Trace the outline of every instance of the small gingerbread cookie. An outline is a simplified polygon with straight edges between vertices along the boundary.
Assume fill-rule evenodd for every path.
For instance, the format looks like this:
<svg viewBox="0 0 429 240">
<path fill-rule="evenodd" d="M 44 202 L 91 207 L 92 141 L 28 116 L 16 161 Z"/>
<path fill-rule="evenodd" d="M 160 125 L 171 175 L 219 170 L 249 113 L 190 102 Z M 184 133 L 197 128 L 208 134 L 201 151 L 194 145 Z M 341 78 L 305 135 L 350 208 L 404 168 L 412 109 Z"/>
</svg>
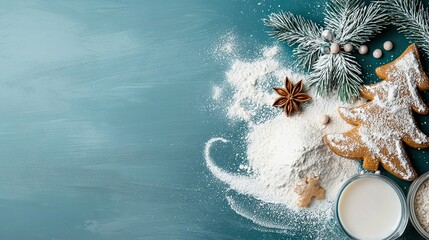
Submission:
<svg viewBox="0 0 429 240">
<path fill-rule="evenodd" d="M 429 80 L 422 68 L 417 48 L 414 44 L 409 46 L 401 56 L 394 61 L 376 69 L 376 74 L 384 81 L 361 88 L 361 96 L 372 101 L 355 108 L 340 108 L 339 113 L 346 122 L 356 126 L 349 131 L 342 134 L 327 135 L 324 140 L 336 154 L 353 159 L 363 159 L 363 167 L 369 170 L 375 171 L 381 166 L 398 178 L 409 181 L 414 180 L 417 175 L 410 162 L 404 149 L 403 142 L 414 148 L 429 148 L 429 138 L 419 130 L 413 116 L 413 111 L 422 114 L 428 114 L 429 108 L 418 95 L 418 90 L 424 91 L 429 89 Z"/>
<path fill-rule="evenodd" d="M 309 177 L 307 178 L 306 179 L 305 184 L 296 184 L 294 188 L 294 190 L 300 197 L 298 201 L 298 206 L 301 207 L 308 207 L 308 206 L 311 202 L 313 197 L 316 197 L 317 200 L 321 200 L 325 198 L 325 189 L 319 186 L 319 177 L 315 177 L 311 178 Z"/>
</svg>

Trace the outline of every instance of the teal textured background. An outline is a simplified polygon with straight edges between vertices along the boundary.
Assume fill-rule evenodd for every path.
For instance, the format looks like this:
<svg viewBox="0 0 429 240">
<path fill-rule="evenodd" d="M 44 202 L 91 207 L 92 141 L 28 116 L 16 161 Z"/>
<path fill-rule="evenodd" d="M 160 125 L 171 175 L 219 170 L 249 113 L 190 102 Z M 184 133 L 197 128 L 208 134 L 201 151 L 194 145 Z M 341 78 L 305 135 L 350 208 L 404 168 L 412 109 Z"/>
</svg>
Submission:
<svg viewBox="0 0 429 240">
<path fill-rule="evenodd" d="M 213 179 L 204 164 L 202 153 L 205 141 L 214 135 L 229 133 L 233 136 L 239 135 L 241 126 L 231 125 L 223 116 L 208 110 L 212 85 L 223 81 L 227 65 L 212 56 L 212 49 L 222 35 L 232 30 L 238 35 L 246 56 L 253 57 L 263 45 L 272 45 L 275 41 L 266 35 L 261 19 L 271 12 L 280 10 L 291 11 L 321 22 L 324 1 L 302 1 L 298 0 L 278 1 L 230 0 L 208 1 L 198 0 L 90 1 L 2 1 L 0 12 L 0 239 L 290 239 L 290 236 L 259 230 L 249 221 L 235 214 L 228 206 L 223 194 L 224 186 Z M 382 47 L 383 40 L 392 40 L 396 47 L 380 60 L 375 60 L 369 55 L 359 59 L 365 73 L 366 83 L 378 81 L 372 73 L 376 67 L 397 57 L 406 47 L 408 42 L 391 27 L 369 44 L 371 50 Z M 428 172 L 427 153 L 409 149 L 418 173 Z M 414 230 L 410 227 L 403 239 L 417 239 Z M 291 48 L 282 44 L 285 54 L 291 54 Z M 416 116 L 421 123 L 428 121 L 428 117 Z M 424 131 L 429 133 L 429 127 L 422 125 Z M 406 189 L 408 183 L 399 182 Z"/>
</svg>

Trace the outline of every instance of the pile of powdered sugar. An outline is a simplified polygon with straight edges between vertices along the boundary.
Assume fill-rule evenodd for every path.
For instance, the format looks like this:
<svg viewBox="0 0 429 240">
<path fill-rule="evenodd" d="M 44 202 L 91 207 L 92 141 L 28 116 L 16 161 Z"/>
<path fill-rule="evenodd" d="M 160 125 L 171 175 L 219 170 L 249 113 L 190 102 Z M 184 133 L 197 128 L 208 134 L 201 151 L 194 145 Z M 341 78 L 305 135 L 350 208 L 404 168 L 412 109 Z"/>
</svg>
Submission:
<svg viewBox="0 0 429 240">
<path fill-rule="evenodd" d="M 417 191 L 415 199 L 415 211 L 418 221 L 425 231 L 429 233 L 429 180 L 424 181 Z"/>
<path fill-rule="evenodd" d="M 297 195 L 293 190 L 294 184 L 306 177 L 317 176 L 321 177 L 321 186 L 326 189 L 326 201 L 333 201 L 341 184 L 347 179 L 358 172 L 357 162 L 339 157 L 329 150 L 323 141 L 323 137 L 326 133 L 341 131 L 347 128 L 337 116 L 335 111 L 337 106 L 328 100 L 317 99 L 311 104 L 307 105 L 301 115 L 287 118 L 282 113 L 273 119 L 251 126 L 247 136 L 247 158 L 248 164 L 256 179 L 266 186 L 262 194 L 266 201 L 285 204 L 292 209 L 297 209 Z M 331 116 L 331 123 L 324 128 L 320 122 L 320 117 L 323 113 Z M 324 202 L 315 201 L 312 207 L 313 209 L 328 207 Z"/>
<path fill-rule="evenodd" d="M 226 80 L 220 85 L 214 86 L 213 97 L 221 107 L 226 105 L 225 114 L 232 121 L 244 122 L 248 126 L 246 136 L 246 158 L 239 167 L 248 171 L 239 174 L 229 172 L 218 167 L 210 155 L 210 150 L 216 144 L 226 144 L 227 140 L 222 138 L 213 138 L 206 143 L 205 155 L 207 166 L 214 176 L 226 184 L 233 190 L 241 194 L 246 194 L 266 203 L 281 204 L 294 211 L 309 214 L 320 215 L 320 219 L 328 219 L 332 214 L 332 204 L 339 188 L 344 181 L 359 171 L 358 162 L 340 157 L 331 152 L 323 141 L 323 136 L 329 133 L 343 132 L 351 128 L 337 114 L 338 106 L 345 106 L 338 101 L 336 96 L 318 98 L 313 91 L 307 90 L 308 94 L 314 98 L 311 102 L 302 105 L 303 111 L 288 118 L 281 109 L 276 109 L 271 106 L 277 96 L 271 87 L 284 86 L 284 80 L 286 76 L 294 83 L 302 79 L 305 86 L 305 76 L 297 74 L 284 67 L 279 59 L 280 50 L 277 46 L 262 48 L 261 57 L 253 60 L 231 59 L 231 66 L 226 73 Z M 293 190 L 293 185 L 307 176 L 319 176 L 321 180 L 321 186 L 326 189 L 326 200 L 313 202 L 309 209 L 304 210 L 297 207 L 297 196 Z M 325 126 L 321 124 L 320 119 L 325 114 L 331 117 L 331 122 Z M 224 89 L 229 89 L 229 96 L 220 97 L 219 94 L 228 94 Z"/>
</svg>

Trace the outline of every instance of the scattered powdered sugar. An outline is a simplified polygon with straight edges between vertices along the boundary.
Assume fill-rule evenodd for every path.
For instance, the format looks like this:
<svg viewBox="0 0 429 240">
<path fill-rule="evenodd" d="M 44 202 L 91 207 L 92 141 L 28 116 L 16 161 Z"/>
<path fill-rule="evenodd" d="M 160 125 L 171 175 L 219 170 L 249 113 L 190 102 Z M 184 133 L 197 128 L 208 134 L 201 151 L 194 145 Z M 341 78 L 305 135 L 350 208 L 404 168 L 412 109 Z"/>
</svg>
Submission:
<svg viewBox="0 0 429 240">
<path fill-rule="evenodd" d="M 418 221 L 425 231 L 429 233 L 429 180 L 424 181 L 417 191 L 415 199 L 415 211 Z"/>
<path fill-rule="evenodd" d="M 237 120 L 243 120 L 249 122 L 253 122 L 252 119 L 257 116 L 261 107 L 269 105 L 272 101 L 273 97 L 273 93 L 262 90 L 267 87 L 266 79 L 277 75 L 280 68 L 280 63 L 275 57 L 280 49 L 276 46 L 263 50 L 264 57 L 255 61 L 249 62 L 237 59 L 232 64 L 231 68 L 226 74 L 227 82 L 233 90 L 232 100 L 229 105 L 227 114 L 230 119 Z"/>
<path fill-rule="evenodd" d="M 225 59 L 232 56 L 236 56 L 237 46 L 237 42 L 236 35 L 232 32 L 228 32 L 219 39 L 220 43 L 215 46 L 214 51 L 217 57 L 221 59 Z"/>
<path fill-rule="evenodd" d="M 226 171 L 217 166 L 210 155 L 210 150 L 218 144 L 228 144 L 226 139 L 220 138 L 213 138 L 206 143 L 205 154 L 206 163 L 213 175 L 239 194 L 250 196 L 264 203 L 279 204 L 294 212 L 293 218 L 288 214 L 288 222 L 282 226 L 286 229 L 294 228 L 296 230 L 300 228 L 299 222 L 304 219 L 315 218 L 326 224 L 333 217 L 332 204 L 339 188 L 346 179 L 359 172 L 359 166 L 357 161 L 342 158 L 331 152 L 323 142 L 323 135 L 330 133 L 347 131 L 351 127 L 339 118 L 337 110 L 342 104 L 337 101 L 337 97 L 317 98 L 313 91 L 307 90 L 308 94 L 313 97 L 312 101 L 302 104 L 303 112 L 287 118 L 281 109 L 276 109 L 271 106 L 277 96 L 272 87 L 284 85 L 284 80 L 287 75 L 294 84 L 302 78 L 305 86 L 305 76 L 294 73 L 283 66 L 278 57 L 280 50 L 278 46 L 263 48 L 261 58 L 253 60 L 247 60 L 235 59 L 231 61 L 231 67 L 226 73 L 226 81 L 222 87 L 231 89 L 232 95 L 226 102 L 218 103 L 226 106 L 226 115 L 230 120 L 243 122 L 247 124 L 246 143 L 246 159 L 240 165 L 240 169 L 247 169 L 247 174 L 237 174 Z M 313 202 L 308 209 L 298 209 L 297 204 L 297 196 L 293 190 L 293 185 L 307 176 L 319 176 L 321 180 L 321 186 L 326 189 L 326 200 Z M 326 126 L 320 123 L 320 117 L 326 114 L 330 117 L 330 123 Z M 242 209 L 229 197 L 228 202 L 234 202 L 233 210 Z M 257 219 L 256 215 L 248 219 Z M 241 211 L 240 215 L 246 215 Z"/>
<path fill-rule="evenodd" d="M 222 92 L 222 88 L 219 86 L 215 85 L 214 87 L 213 85 L 213 90 L 212 99 L 217 101 L 218 100 L 220 99 Z"/>
<path fill-rule="evenodd" d="M 429 146 L 429 138 L 422 132 L 418 128 L 413 116 L 412 109 L 420 113 L 425 113 L 428 109 L 417 93 L 417 87 L 427 80 L 426 76 L 422 71 L 415 52 L 410 50 L 407 54 L 393 63 L 386 69 L 387 79 L 374 85 L 369 86 L 365 86 L 365 91 L 374 96 L 371 102 L 357 108 L 347 109 L 340 109 L 340 114 L 351 122 L 358 122 L 359 126 L 355 127 L 359 130 L 343 134 L 328 135 L 328 139 L 330 146 L 345 155 L 353 151 L 370 153 L 366 157 L 365 161 L 380 161 L 387 169 L 399 175 L 406 180 L 410 180 L 415 177 L 415 173 L 405 152 L 402 141 L 405 141 L 410 144 L 425 147 Z"/>
</svg>

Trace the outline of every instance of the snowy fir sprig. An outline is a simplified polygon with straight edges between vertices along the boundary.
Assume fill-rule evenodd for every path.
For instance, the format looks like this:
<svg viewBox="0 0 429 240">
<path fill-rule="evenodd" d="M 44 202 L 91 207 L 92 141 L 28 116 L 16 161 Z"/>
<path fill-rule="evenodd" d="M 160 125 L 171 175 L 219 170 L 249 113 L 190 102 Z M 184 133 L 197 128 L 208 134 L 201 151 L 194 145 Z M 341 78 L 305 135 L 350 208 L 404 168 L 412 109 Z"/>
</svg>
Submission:
<svg viewBox="0 0 429 240">
<path fill-rule="evenodd" d="M 419 0 L 381 0 L 380 3 L 386 10 L 390 17 L 391 22 L 398 27 L 398 30 L 406 35 L 407 38 L 411 40 L 415 43 L 429 56 L 429 9 L 424 7 L 423 3 Z"/>
<path fill-rule="evenodd" d="M 310 70 L 313 63 L 317 59 L 320 54 L 320 47 L 325 41 L 321 38 L 321 33 L 324 29 L 314 22 L 298 15 L 295 15 L 289 12 L 283 12 L 279 13 L 274 13 L 269 16 L 269 19 L 265 19 L 264 23 L 273 29 L 268 33 L 272 36 L 291 45 L 298 45 L 298 47 L 293 50 L 299 65 L 308 70 Z"/>
<path fill-rule="evenodd" d="M 359 88 L 363 82 L 360 67 L 351 52 L 370 40 L 370 38 L 381 32 L 387 23 L 387 16 L 381 7 L 378 3 L 370 3 L 367 7 L 362 0 L 330 0 L 326 5 L 324 22 L 325 28 L 316 23 L 301 16 L 288 12 L 283 12 L 270 14 L 268 18 L 264 20 L 265 25 L 271 28 L 269 34 L 274 37 L 291 45 L 296 47 L 293 51 L 297 65 L 310 72 L 307 81 L 310 87 L 314 87 L 318 95 L 324 96 L 330 93 L 335 89 L 338 89 L 338 96 L 341 101 L 351 102 L 356 98 L 360 97 Z"/>
</svg>

